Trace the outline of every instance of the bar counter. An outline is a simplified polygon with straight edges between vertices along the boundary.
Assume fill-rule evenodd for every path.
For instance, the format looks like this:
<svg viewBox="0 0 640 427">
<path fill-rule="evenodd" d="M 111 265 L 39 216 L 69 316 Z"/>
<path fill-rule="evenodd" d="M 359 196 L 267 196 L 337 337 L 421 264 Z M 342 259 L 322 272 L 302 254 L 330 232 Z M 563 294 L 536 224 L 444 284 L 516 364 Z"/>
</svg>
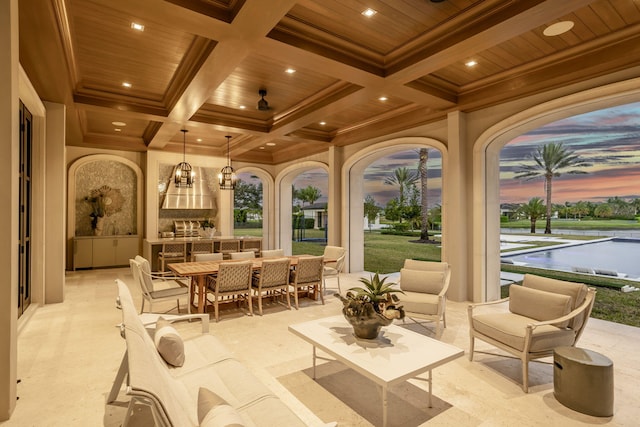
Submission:
<svg viewBox="0 0 640 427">
<path fill-rule="evenodd" d="M 262 237 L 244 236 L 215 236 L 210 238 L 206 237 L 182 237 L 164 238 L 160 237 L 149 239 L 144 239 L 143 244 L 143 256 L 150 261 L 153 272 L 159 270 L 158 259 L 158 253 L 161 251 L 163 243 L 167 243 L 174 242 L 178 243 L 187 242 L 187 255 L 190 251 L 192 242 L 207 241 L 213 241 L 215 248 L 215 243 L 226 240 L 240 240 L 240 248 L 243 249 L 245 242 L 262 242 Z"/>
</svg>

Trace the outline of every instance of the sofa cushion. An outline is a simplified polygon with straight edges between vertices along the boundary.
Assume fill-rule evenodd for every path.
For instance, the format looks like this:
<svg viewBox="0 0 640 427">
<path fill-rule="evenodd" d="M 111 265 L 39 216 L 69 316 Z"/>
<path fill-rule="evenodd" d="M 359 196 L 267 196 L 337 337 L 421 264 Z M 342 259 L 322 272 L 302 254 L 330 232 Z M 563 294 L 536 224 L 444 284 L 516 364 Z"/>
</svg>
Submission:
<svg viewBox="0 0 640 427">
<path fill-rule="evenodd" d="M 183 341 L 176 329 L 171 324 L 168 320 L 160 317 L 156 323 L 156 330 L 154 336 L 154 343 L 159 353 L 168 364 L 179 367 L 183 365 L 185 360 L 184 345 Z"/>
<path fill-rule="evenodd" d="M 511 313 L 491 313 L 474 315 L 472 319 L 474 330 L 498 342 L 501 342 L 518 351 L 523 351 L 527 324 L 532 323 L 531 318 Z M 545 325 L 533 329 L 531 344 L 528 352 L 534 352 L 541 351 L 560 346 L 569 346 L 573 344 L 575 337 L 575 333 L 571 330 L 558 328 L 552 325 Z"/>
<path fill-rule="evenodd" d="M 200 427 L 242 427 L 244 424 L 239 414 L 223 399 L 215 393 L 205 388 L 200 387 L 198 393 L 197 407 L 198 419 Z"/>
<path fill-rule="evenodd" d="M 587 286 L 581 283 L 575 283 L 528 274 L 525 274 L 523 281 L 522 286 L 543 291 L 557 293 L 570 296 L 572 299 L 571 306 L 571 310 L 573 310 L 582 304 L 587 294 Z"/>
<path fill-rule="evenodd" d="M 509 290 L 509 309 L 512 313 L 540 321 L 545 321 L 555 319 L 563 316 L 567 314 L 571 311 L 571 297 L 567 295 L 558 294 L 525 287 L 519 285 L 511 284 Z M 555 326 L 563 328 L 567 326 L 568 322 L 564 322 Z"/>
<path fill-rule="evenodd" d="M 406 313 L 419 313 L 423 314 L 434 315 L 438 313 L 439 297 L 435 294 L 430 294 L 405 291 L 405 294 L 397 294 L 399 301 L 399 305 L 401 305 Z"/>
<path fill-rule="evenodd" d="M 404 291 L 432 294 L 439 294 L 444 285 L 445 272 L 435 271 L 413 270 L 412 269 L 402 268 L 400 272 L 400 288 Z"/>
</svg>

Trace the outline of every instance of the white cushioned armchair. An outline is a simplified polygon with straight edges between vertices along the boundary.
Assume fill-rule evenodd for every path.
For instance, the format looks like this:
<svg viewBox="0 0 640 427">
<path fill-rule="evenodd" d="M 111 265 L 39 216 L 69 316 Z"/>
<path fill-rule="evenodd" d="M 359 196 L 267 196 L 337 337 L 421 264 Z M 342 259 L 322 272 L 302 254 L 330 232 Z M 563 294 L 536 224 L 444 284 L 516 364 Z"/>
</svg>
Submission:
<svg viewBox="0 0 640 427">
<path fill-rule="evenodd" d="M 478 338 L 520 358 L 522 362 L 522 389 L 528 393 L 528 362 L 534 359 L 552 356 L 554 348 L 561 346 L 575 346 L 583 331 L 591 312 L 595 297 L 595 290 L 582 284 L 525 274 L 522 285 L 511 285 L 509 289 L 509 297 L 496 301 L 469 305 L 468 312 L 470 331 L 470 342 L 469 359 L 473 361 L 474 339 Z M 480 308 L 500 304 L 508 304 L 508 311 L 484 310 Z"/>
<path fill-rule="evenodd" d="M 448 263 L 443 262 L 420 261 L 407 259 L 400 273 L 399 285 L 403 293 L 396 294 L 400 301 L 399 305 L 403 306 L 406 316 L 435 321 L 436 325 L 436 337 L 441 334 L 440 321 L 446 329 L 446 295 L 449 285 L 451 272 Z"/>
</svg>

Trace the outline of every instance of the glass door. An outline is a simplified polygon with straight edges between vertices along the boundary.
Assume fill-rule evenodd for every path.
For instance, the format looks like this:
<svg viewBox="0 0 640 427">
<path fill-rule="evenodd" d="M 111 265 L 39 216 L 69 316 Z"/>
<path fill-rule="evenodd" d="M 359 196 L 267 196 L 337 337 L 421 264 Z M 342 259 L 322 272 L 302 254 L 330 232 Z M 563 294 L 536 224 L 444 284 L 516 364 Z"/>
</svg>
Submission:
<svg viewBox="0 0 640 427">
<path fill-rule="evenodd" d="M 18 318 L 22 315 L 31 302 L 31 226 L 32 200 L 32 184 L 31 180 L 32 166 L 32 116 L 22 102 L 20 104 L 20 161 L 19 170 L 20 174 L 19 181 L 19 250 L 18 289 Z"/>
</svg>

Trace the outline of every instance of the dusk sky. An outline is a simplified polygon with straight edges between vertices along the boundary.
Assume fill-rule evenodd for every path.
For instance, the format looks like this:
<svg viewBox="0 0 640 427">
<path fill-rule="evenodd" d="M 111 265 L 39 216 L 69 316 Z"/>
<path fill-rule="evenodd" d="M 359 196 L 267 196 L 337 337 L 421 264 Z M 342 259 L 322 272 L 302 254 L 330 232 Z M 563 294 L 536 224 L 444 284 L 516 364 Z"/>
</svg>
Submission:
<svg viewBox="0 0 640 427">
<path fill-rule="evenodd" d="M 555 122 L 520 136 L 505 146 L 501 153 L 501 202 L 523 203 L 534 197 L 546 198 L 543 178 L 530 181 L 517 180 L 513 178 L 520 165 L 527 163 L 527 156 L 535 151 L 536 147 L 551 142 L 562 143 L 592 165 L 581 169 L 589 173 L 575 175 L 565 174 L 553 179 L 553 203 L 575 202 L 580 200 L 598 202 L 617 196 L 623 198 L 640 197 L 640 103 L 634 103 L 580 115 Z"/>
<path fill-rule="evenodd" d="M 545 198 L 544 180 L 540 178 L 529 181 L 513 179 L 520 166 L 531 161 L 527 158 L 540 145 L 551 142 L 561 142 L 592 165 L 583 169 L 587 174 L 570 175 L 565 173 L 553 179 L 553 203 L 575 202 L 580 200 L 598 202 L 617 196 L 623 198 L 640 197 L 640 102 L 579 115 L 552 123 L 516 138 L 502 149 L 500 161 L 501 203 L 523 203 L 534 197 Z M 417 171 L 418 163 L 418 150 L 400 151 L 374 162 L 366 169 L 364 179 L 364 194 L 373 196 L 377 204 L 383 207 L 391 199 L 398 196 L 398 187 L 384 184 L 385 178 L 392 175 L 395 168 L 406 167 Z M 441 156 L 438 150 L 429 148 L 428 174 L 429 206 L 441 204 Z M 328 182 L 327 174 L 320 168 L 300 175 L 294 182 L 295 188 L 303 188 L 311 184 L 321 190 L 322 198 L 317 202 L 327 202 Z M 247 177 L 241 174 L 240 178 L 248 182 Z"/>
</svg>

